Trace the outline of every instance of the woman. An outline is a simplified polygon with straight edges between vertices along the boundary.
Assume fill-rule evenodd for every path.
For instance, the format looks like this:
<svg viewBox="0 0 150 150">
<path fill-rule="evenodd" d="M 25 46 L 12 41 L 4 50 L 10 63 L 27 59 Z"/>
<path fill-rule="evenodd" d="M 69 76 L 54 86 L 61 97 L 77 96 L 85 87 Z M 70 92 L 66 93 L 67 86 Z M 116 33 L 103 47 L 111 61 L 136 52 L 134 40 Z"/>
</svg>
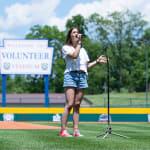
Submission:
<svg viewBox="0 0 150 150">
<path fill-rule="evenodd" d="M 78 28 L 74 27 L 69 30 L 69 31 L 67 35 L 66 43 L 65 44 L 62 48 L 62 52 L 63 60 L 64 58 L 66 64 L 66 68 L 64 72 L 64 82 L 63 86 L 65 91 L 66 100 L 66 104 L 62 115 L 61 127 L 61 131 L 59 135 L 59 136 L 70 137 L 72 136 L 67 132 L 66 127 L 66 126 L 70 112 L 73 106 L 73 117 L 74 131 L 73 136 L 80 136 L 84 136 L 82 135 L 81 135 L 78 129 L 79 119 L 79 110 L 82 98 L 83 98 L 84 93 L 84 89 L 88 87 L 86 76 L 87 76 L 87 69 L 91 68 L 92 67 L 101 62 L 106 63 L 107 62 L 107 58 L 102 55 L 96 60 L 90 63 L 89 62 L 89 58 L 86 51 L 82 46 L 82 36 L 79 32 Z"/>
</svg>

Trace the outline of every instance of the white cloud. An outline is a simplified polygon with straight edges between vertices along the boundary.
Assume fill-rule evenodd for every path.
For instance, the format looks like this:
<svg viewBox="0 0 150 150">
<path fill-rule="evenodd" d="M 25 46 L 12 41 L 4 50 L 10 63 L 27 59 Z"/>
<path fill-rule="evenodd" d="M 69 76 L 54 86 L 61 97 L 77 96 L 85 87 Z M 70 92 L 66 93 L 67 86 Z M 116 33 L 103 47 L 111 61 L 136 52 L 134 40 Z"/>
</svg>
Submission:
<svg viewBox="0 0 150 150">
<path fill-rule="evenodd" d="M 31 26 L 35 24 L 45 25 L 46 24 L 51 26 L 55 25 L 59 27 L 60 30 L 64 30 L 65 24 L 67 20 L 68 19 L 75 15 L 79 14 L 79 13 L 85 17 L 89 16 L 93 13 L 98 13 L 103 16 L 107 15 L 109 11 L 110 12 L 117 11 L 121 11 L 128 8 L 130 10 L 134 12 L 141 12 L 144 16 L 145 14 L 145 19 L 149 21 L 150 19 L 150 12 L 149 14 L 150 6 L 150 1 L 148 0 L 100 0 L 94 1 L 90 3 L 84 3 L 86 4 L 81 3 L 74 6 L 67 15 L 63 18 L 58 18 L 56 15 L 55 10 L 59 4 L 61 0 L 30 0 L 32 1 L 27 1 L 26 4 L 16 3 L 6 8 L 5 11 L 6 17 L 0 16 L 0 24 L 1 30 L 8 30 L 18 27 L 22 27 L 27 26 L 25 25 Z"/>
<path fill-rule="evenodd" d="M 2 46 L 4 38 L 5 39 L 18 39 L 19 37 L 15 35 L 6 33 L 7 32 L 1 32 L 0 35 L 0 46 Z"/>
<path fill-rule="evenodd" d="M 144 15 L 146 20 L 149 21 L 150 19 L 150 12 L 149 14 L 150 6 L 150 1 L 148 0 L 102 0 L 100 1 L 95 1 L 91 3 L 82 4 L 82 3 L 75 5 L 70 11 L 68 15 L 61 19 L 57 18 L 58 19 L 54 18 L 52 19 L 58 26 L 59 28 L 63 29 L 65 25 L 66 20 L 70 18 L 75 15 L 79 14 L 79 12 L 82 16 L 87 17 L 94 13 L 98 13 L 103 16 L 105 16 L 109 13 L 116 11 L 122 11 L 128 9 L 135 13 L 137 12 L 141 12 L 142 15 Z"/>
<path fill-rule="evenodd" d="M 132 11 L 140 12 L 145 14 L 148 15 L 148 6 L 147 10 L 145 9 L 149 4 L 150 6 L 150 1 L 146 0 L 103 0 L 99 2 L 98 1 L 92 2 L 94 3 L 80 4 L 76 5 L 70 12 L 69 16 L 71 16 L 80 12 L 83 16 L 87 17 L 91 14 L 96 12 L 97 13 L 101 14 L 103 16 L 104 14 L 104 16 L 108 14 L 108 12 L 118 11 L 122 11 L 123 10 L 128 9 Z"/>
<path fill-rule="evenodd" d="M 6 29 L 14 28 L 15 27 L 28 25 L 33 24 L 46 24 L 47 22 L 50 18 L 51 17 L 55 16 L 55 9 L 59 3 L 61 1 L 59 0 L 39 0 L 33 0 L 29 3 L 23 4 L 17 3 L 10 6 L 5 9 L 5 12 L 7 17 L 5 18 L 1 16 L 0 17 L 0 24 L 1 28 Z"/>
</svg>

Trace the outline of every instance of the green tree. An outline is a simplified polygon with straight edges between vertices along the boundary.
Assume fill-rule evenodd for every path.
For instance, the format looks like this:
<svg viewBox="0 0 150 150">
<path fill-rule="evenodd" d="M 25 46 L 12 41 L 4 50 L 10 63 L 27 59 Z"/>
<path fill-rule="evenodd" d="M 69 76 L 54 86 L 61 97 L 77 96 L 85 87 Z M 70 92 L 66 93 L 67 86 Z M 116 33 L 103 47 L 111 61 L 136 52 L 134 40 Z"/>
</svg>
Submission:
<svg viewBox="0 0 150 150">
<path fill-rule="evenodd" d="M 53 62 L 52 75 L 50 78 L 50 90 L 54 92 L 63 92 L 63 86 L 62 88 L 63 78 L 63 73 L 65 64 L 64 63 L 60 58 L 61 58 L 61 48 L 64 43 L 65 35 L 65 33 L 64 32 L 60 32 L 56 26 L 51 27 L 46 25 L 46 26 L 35 25 L 30 29 L 30 33 L 26 35 L 26 38 L 29 39 L 48 39 L 49 41 L 49 46 L 54 46 L 54 53 Z M 38 83 L 32 87 L 32 83 L 29 87 L 28 89 L 29 91 L 31 87 L 31 91 L 37 92 L 41 92 L 36 90 L 39 89 L 39 85 L 38 84 L 39 82 L 42 88 L 41 91 L 42 93 L 44 89 L 43 87 L 44 83 L 44 77 L 42 76 L 34 76 L 28 75 L 28 80 L 31 79 L 33 83 Z M 34 90 L 32 89 L 35 88 Z"/>
<path fill-rule="evenodd" d="M 27 92 L 26 81 L 26 77 L 23 75 L 16 75 L 12 78 L 14 83 L 13 85 L 13 89 L 12 87 L 13 90 L 12 93 L 27 93 L 28 91 Z"/>
<path fill-rule="evenodd" d="M 85 33 L 88 29 L 88 27 L 87 27 L 85 18 L 81 15 L 80 14 L 75 16 L 74 16 L 70 19 L 67 20 L 66 27 L 67 30 L 73 27 L 77 27 L 82 34 L 86 34 Z"/>
<path fill-rule="evenodd" d="M 44 93 L 44 79 L 42 75 L 27 75 L 26 82 L 26 88 L 28 92 L 33 93 Z"/>
<path fill-rule="evenodd" d="M 135 66 L 134 68 L 134 72 L 131 72 L 131 75 L 133 79 L 131 83 L 132 84 L 131 86 L 137 91 L 145 91 L 146 83 L 146 48 L 148 51 L 148 56 L 150 56 L 150 28 L 147 28 L 138 43 L 137 58 L 139 58 L 134 61 Z M 148 76 L 149 86 L 150 89 L 150 76 Z M 148 61 L 149 63 L 150 61 L 150 57 L 148 57 Z M 148 63 L 148 68 L 150 68 L 150 64 Z M 148 70 L 148 74 L 150 74 L 150 70 Z"/>
<path fill-rule="evenodd" d="M 115 90 L 120 92 L 124 87 L 130 91 L 143 91 L 145 88 L 144 84 L 145 76 L 145 51 L 144 45 L 140 45 L 138 41 L 143 38 L 149 39 L 149 29 L 145 30 L 147 23 L 143 18 L 139 12 L 135 14 L 127 10 L 123 12 L 114 12 L 104 17 L 97 14 L 92 14 L 89 18 L 85 18 L 80 15 L 73 16 L 72 18 L 67 20 L 66 27 L 65 31 L 60 32 L 56 26 L 51 27 L 49 26 L 44 26 L 36 25 L 31 28 L 29 34 L 25 37 L 28 39 L 49 39 L 49 46 L 55 46 L 55 51 L 54 56 L 52 76 L 50 78 L 50 90 L 54 92 L 63 92 L 63 86 L 62 88 L 63 80 L 63 73 L 65 68 L 65 64 L 61 56 L 61 49 L 65 41 L 67 32 L 71 27 L 75 26 L 79 28 L 82 34 L 88 35 L 83 40 L 83 46 L 87 51 L 89 55 L 91 61 L 95 60 L 98 56 L 105 53 L 105 49 L 107 46 L 107 53 L 109 57 L 110 71 L 110 90 Z M 107 73 L 105 64 L 99 64 L 88 71 L 88 79 L 89 87 L 86 91 L 86 93 L 100 93 L 105 91 L 106 79 L 106 73 Z M 38 83 L 35 88 L 38 84 L 42 87 L 41 83 L 36 81 L 39 80 L 42 80 L 44 86 L 44 79 L 39 76 L 35 77 L 37 80 L 34 79 L 33 76 L 29 76 L 27 81 L 31 82 L 35 81 Z M 140 74 L 141 78 L 137 75 Z M 30 89 L 32 86 L 30 83 Z"/>
<path fill-rule="evenodd" d="M 105 90 L 105 84 L 106 78 L 105 80 L 106 74 L 106 65 L 104 64 L 100 64 L 95 66 L 94 67 L 89 69 L 88 72 L 88 87 L 85 91 L 85 93 L 92 94 L 99 93 L 103 93 Z M 90 59 L 90 63 L 91 62 L 97 59 L 98 57 L 99 56 L 104 53 L 104 52 L 101 47 L 101 45 L 97 42 L 95 42 L 89 39 L 90 38 L 85 38 L 83 42 L 84 47 L 87 51 Z"/>
<path fill-rule="evenodd" d="M 12 77 L 10 76 L 12 75 L 7 75 L 6 78 L 6 85 L 7 93 L 13 93 L 14 87 L 14 81 Z"/>
<path fill-rule="evenodd" d="M 134 59 L 135 61 L 137 55 L 136 51 L 138 46 L 137 43 L 138 39 L 140 39 L 144 32 L 144 27 L 145 27 L 147 23 L 143 20 L 141 15 L 140 13 L 134 14 L 128 10 L 124 12 L 114 12 L 110 14 L 106 17 L 106 19 L 97 14 L 94 14 L 89 17 L 89 21 L 90 25 L 96 27 L 91 29 L 97 31 L 95 32 L 97 33 L 94 32 L 95 37 L 94 40 L 98 40 L 101 45 L 104 45 L 108 47 L 107 51 L 108 51 L 109 56 L 110 60 L 110 71 L 111 75 L 110 82 L 112 84 L 111 87 L 116 88 L 116 90 L 120 92 L 121 88 L 126 87 L 124 88 L 128 88 L 131 72 L 134 67 Z"/>
</svg>

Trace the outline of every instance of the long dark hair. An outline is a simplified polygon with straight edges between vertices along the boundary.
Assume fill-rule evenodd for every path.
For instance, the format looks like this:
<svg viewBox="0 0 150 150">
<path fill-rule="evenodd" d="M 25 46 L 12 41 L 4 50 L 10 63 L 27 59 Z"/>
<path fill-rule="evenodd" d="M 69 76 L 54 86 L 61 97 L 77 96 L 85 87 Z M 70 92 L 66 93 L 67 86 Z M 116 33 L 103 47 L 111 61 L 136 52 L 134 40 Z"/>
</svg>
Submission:
<svg viewBox="0 0 150 150">
<path fill-rule="evenodd" d="M 80 30 L 76 27 L 72 27 L 72 29 L 71 27 L 69 31 L 68 31 L 66 40 L 65 44 L 67 45 L 71 45 L 72 44 L 71 33 L 73 29 L 77 29 L 78 31 Z"/>
<path fill-rule="evenodd" d="M 67 36 L 66 40 L 65 45 L 72 45 L 71 33 L 73 29 L 77 29 L 78 31 L 80 30 L 76 27 L 71 27 L 73 28 L 70 28 L 67 34 Z M 62 56 L 62 48 L 61 50 L 61 58 Z"/>
</svg>

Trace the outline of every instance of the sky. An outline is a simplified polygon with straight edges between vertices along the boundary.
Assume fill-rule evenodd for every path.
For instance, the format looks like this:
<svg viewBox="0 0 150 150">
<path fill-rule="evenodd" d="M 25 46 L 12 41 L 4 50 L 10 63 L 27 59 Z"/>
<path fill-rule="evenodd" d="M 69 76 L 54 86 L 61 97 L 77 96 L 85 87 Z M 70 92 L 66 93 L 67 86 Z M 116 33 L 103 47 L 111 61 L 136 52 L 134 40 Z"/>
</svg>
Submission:
<svg viewBox="0 0 150 150">
<path fill-rule="evenodd" d="M 79 14 L 86 18 L 92 14 L 97 13 L 103 16 L 105 16 L 109 13 L 116 11 L 122 11 L 128 9 L 134 13 L 140 12 L 144 17 L 146 21 L 150 22 L 150 0 L 0 0 L 0 43 L 1 45 L 3 39 L 24 39 L 26 34 L 29 33 L 31 27 L 32 27 L 37 24 L 42 25 L 40 26 L 47 25 L 51 26 L 55 25 L 60 29 L 58 30 L 63 31 L 65 28 L 65 24 L 67 20 L 76 15 Z"/>
</svg>

